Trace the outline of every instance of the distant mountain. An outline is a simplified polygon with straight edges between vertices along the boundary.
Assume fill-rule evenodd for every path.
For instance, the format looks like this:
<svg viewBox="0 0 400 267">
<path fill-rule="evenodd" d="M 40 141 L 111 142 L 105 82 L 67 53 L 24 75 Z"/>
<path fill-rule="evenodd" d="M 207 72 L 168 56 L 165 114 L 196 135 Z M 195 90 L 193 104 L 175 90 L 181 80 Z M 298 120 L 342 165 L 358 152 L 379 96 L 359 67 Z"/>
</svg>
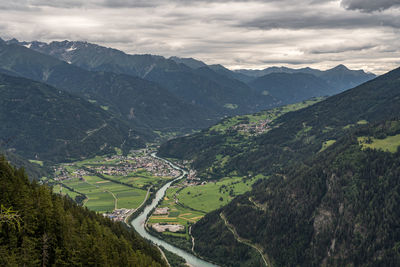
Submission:
<svg viewBox="0 0 400 267">
<path fill-rule="evenodd" d="M 27 79 L 0 74 L 0 121 L 1 125 L 0 134 L 2 138 L 3 148 L 29 159 L 55 161 L 74 159 L 91 156 L 100 153 L 114 152 L 115 147 L 120 148 L 126 151 L 135 147 L 144 147 L 146 140 L 143 134 L 131 129 L 125 122 L 113 117 L 107 112 L 81 98 L 47 85 Z"/>
<path fill-rule="evenodd" d="M 235 79 L 243 82 L 246 83 L 250 81 L 254 80 L 254 77 L 245 75 L 238 72 L 235 72 L 230 70 L 219 64 L 212 65 L 208 65 L 201 61 L 191 58 L 187 58 L 171 57 L 168 59 L 170 59 L 176 62 L 176 63 L 183 64 L 193 69 L 198 69 L 203 67 L 207 67 L 217 73 L 232 79 Z"/>
<path fill-rule="evenodd" d="M 172 57 L 169 58 L 169 59 L 174 61 L 179 64 L 183 64 L 193 69 L 202 68 L 200 67 L 205 67 L 208 65 L 203 62 L 198 60 L 197 60 L 193 58 L 182 58 L 174 56 Z"/>
<path fill-rule="evenodd" d="M 192 227 L 192 232 L 196 241 L 195 251 L 201 255 L 215 260 L 222 265 L 236 257 L 230 251 L 240 251 L 241 244 L 232 233 L 232 227 L 241 239 L 259 248 L 272 266 L 344 266 L 348 265 L 367 266 L 396 266 L 400 259 L 397 249 L 400 233 L 396 223 L 400 218 L 400 213 L 395 208 L 399 203 L 399 171 L 400 157 L 398 137 L 400 133 L 400 68 L 366 83 L 303 109 L 279 116 L 269 121 L 266 130 L 263 134 L 245 137 L 239 130 L 233 127 L 223 131 L 224 126 L 236 123 L 249 124 L 249 120 L 230 119 L 199 133 L 170 141 L 160 147 L 160 155 L 194 161 L 192 165 L 203 179 L 214 179 L 229 176 L 252 176 L 260 174 L 270 177 L 255 184 L 252 191 L 235 199 L 229 205 L 207 215 Z M 366 140 L 368 150 L 359 140 Z M 384 152 L 390 148 L 392 152 Z"/>
<path fill-rule="evenodd" d="M 173 95 L 156 84 L 137 77 L 113 73 L 88 71 L 55 58 L 15 44 L 0 44 L 0 71 L 7 74 L 20 76 L 47 83 L 61 89 L 81 96 L 114 114 L 124 120 L 128 121 L 130 125 L 136 129 L 140 129 L 168 131 L 188 131 L 206 126 L 215 118 L 204 110 L 192 105 Z M 41 43 L 33 43 L 26 46 L 41 46 Z"/>
<path fill-rule="evenodd" d="M 240 73 L 251 77 L 259 77 L 264 76 L 268 74 L 275 73 L 304 73 L 311 74 L 317 76 L 319 76 L 322 71 L 315 69 L 314 69 L 307 67 L 308 68 L 295 69 L 284 67 L 270 67 L 265 69 L 259 70 L 247 69 L 243 69 L 235 70 L 234 72 Z"/>
<path fill-rule="evenodd" d="M 363 83 L 376 77 L 375 75 L 370 73 L 366 73 L 362 70 L 349 70 L 345 65 L 339 65 L 334 68 L 325 71 L 320 73 L 319 77 L 327 82 L 330 87 L 339 89 L 343 91 L 356 86 Z"/>
<path fill-rule="evenodd" d="M 336 90 L 322 79 L 310 74 L 300 73 L 272 73 L 260 77 L 249 83 L 249 85 L 263 95 L 269 95 L 279 100 L 283 104 L 287 104 L 299 102 L 313 97 L 328 96 L 333 95 L 340 92 L 340 90 Z"/>
<path fill-rule="evenodd" d="M 214 64 L 216 65 L 209 65 L 208 67 L 214 71 L 220 74 L 228 77 L 234 79 L 241 81 L 247 84 L 255 79 L 254 77 L 243 74 L 238 72 L 232 71 L 219 64 Z"/>
<path fill-rule="evenodd" d="M 48 44 L 39 42 L 21 42 L 20 45 L 25 46 L 42 53 L 47 54 L 79 67 L 92 71 L 103 71 L 136 76 L 151 81 L 155 82 L 164 87 L 171 93 L 187 102 L 200 107 L 212 117 L 253 112 L 270 107 L 275 105 L 274 100 L 268 96 L 259 95 L 243 82 L 237 81 L 233 83 L 231 78 L 217 73 L 213 71 L 204 71 L 205 66 L 201 62 L 190 59 L 181 59 L 179 64 L 171 59 L 166 59 L 160 56 L 146 55 L 130 55 L 118 50 L 104 47 L 84 42 L 76 42 L 65 41 L 61 42 L 52 42 Z M 199 68 L 192 68 L 186 65 L 198 64 Z M 187 64 L 181 64 L 182 61 Z"/>
<path fill-rule="evenodd" d="M 276 73 L 293 74 L 308 74 L 313 75 L 323 80 L 331 89 L 335 93 L 343 91 L 352 88 L 376 77 L 374 74 L 366 73 L 362 70 L 351 70 L 342 64 L 330 69 L 323 71 L 307 67 L 305 68 L 295 69 L 284 67 L 271 67 L 261 70 L 242 69 L 233 71 L 230 70 L 221 65 L 217 64 L 218 65 L 209 65 L 208 67 L 214 71 L 224 76 L 241 81 L 248 84 L 252 84 L 256 79 L 267 75 Z M 192 58 L 185 58 L 171 57 L 175 62 L 183 64 L 193 69 L 198 69 L 207 65 L 203 62 Z M 289 103 L 291 101 L 284 101 L 285 103 Z M 312 83 L 309 87 L 313 87 Z M 332 96 L 332 93 L 327 94 Z M 304 99 L 307 99 L 306 94 Z M 281 89 L 285 89 L 283 86 Z"/>
<path fill-rule="evenodd" d="M 376 75 L 370 73 L 366 73 L 362 70 L 351 70 L 343 65 L 339 65 L 331 69 L 325 71 L 309 68 L 293 69 L 285 67 L 273 67 L 267 68 L 263 70 L 236 70 L 235 72 L 249 76 L 254 77 L 259 77 L 264 76 L 268 74 L 275 73 L 300 73 L 311 74 L 324 80 L 329 86 L 335 90 L 342 91 L 352 88 L 376 77 Z"/>
</svg>

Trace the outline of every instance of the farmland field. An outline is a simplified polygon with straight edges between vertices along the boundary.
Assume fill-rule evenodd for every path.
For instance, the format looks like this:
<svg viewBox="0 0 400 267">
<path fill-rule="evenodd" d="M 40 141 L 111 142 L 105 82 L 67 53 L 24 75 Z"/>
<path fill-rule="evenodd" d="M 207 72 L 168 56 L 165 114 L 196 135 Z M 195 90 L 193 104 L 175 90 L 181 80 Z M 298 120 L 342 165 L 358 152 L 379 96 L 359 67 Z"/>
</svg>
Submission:
<svg viewBox="0 0 400 267">
<path fill-rule="evenodd" d="M 176 233 L 164 232 L 164 234 L 168 234 L 184 238 L 189 238 L 188 230 L 188 226 L 202 218 L 206 214 L 203 212 L 195 211 L 189 208 L 183 206 L 175 202 L 174 196 L 180 187 L 173 186 L 168 189 L 164 198 L 158 208 L 162 208 L 167 207 L 169 208 L 169 215 L 152 215 L 147 223 L 151 224 L 156 223 L 179 224 L 185 226 L 185 233 Z"/>
<path fill-rule="evenodd" d="M 61 184 L 54 184 L 53 191 L 58 193 L 67 194 L 73 199 L 80 193 L 86 197 L 82 204 L 90 209 L 99 212 L 110 212 L 114 210 L 123 208 L 132 209 L 139 207 L 146 197 L 147 191 L 150 187 L 157 189 L 161 185 L 172 178 L 163 176 L 157 175 L 145 169 L 129 167 L 137 162 L 137 158 L 128 159 L 119 155 L 114 157 L 97 157 L 59 166 L 55 173 L 57 177 L 61 177 L 61 183 L 74 190 L 74 192 L 65 187 L 61 188 Z M 103 169 L 112 173 L 100 173 Z M 154 161 L 152 165 L 157 165 Z"/>
<path fill-rule="evenodd" d="M 210 182 L 203 185 L 187 186 L 182 182 L 167 189 L 164 199 L 158 207 L 159 208 L 169 207 L 168 215 L 152 215 L 147 223 L 151 224 L 155 223 L 176 224 L 180 224 L 185 226 L 185 233 L 179 233 L 163 232 L 163 234 L 176 236 L 189 239 L 188 226 L 198 221 L 207 213 L 227 204 L 236 196 L 244 193 L 250 190 L 253 183 L 263 176 L 257 176 L 252 178 L 244 179 L 241 177 L 235 177 L 225 178 L 217 182 Z"/>
<path fill-rule="evenodd" d="M 57 185 L 53 186 L 53 191 L 54 193 L 58 193 L 62 195 L 68 195 L 73 199 L 75 199 L 76 196 L 80 194 L 77 193 L 72 191 L 67 188 L 60 185 L 61 184 L 55 184 Z"/>
<path fill-rule="evenodd" d="M 253 183 L 260 178 L 263 178 L 260 176 L 258 176 L 244 181 L 242 177 L 225 178 L 216 182 L 210 182 L 204 185 L 192 186 L 186 187 L 181 191 L 177 197 L 182 204 L 193 209 L 198 210 L 205 212 L 209 212 L 219 208 L 227 204 L 236 196 L 244 193 L 250 190 Z"/>
</svg>

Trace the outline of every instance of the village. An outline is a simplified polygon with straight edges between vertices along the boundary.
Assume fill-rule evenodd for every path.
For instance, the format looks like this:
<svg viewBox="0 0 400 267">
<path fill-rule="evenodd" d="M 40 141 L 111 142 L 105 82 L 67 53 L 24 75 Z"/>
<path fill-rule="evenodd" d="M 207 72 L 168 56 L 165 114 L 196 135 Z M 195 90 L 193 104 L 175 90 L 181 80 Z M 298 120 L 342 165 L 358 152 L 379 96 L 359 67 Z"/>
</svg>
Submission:
<svg viewBox="0 0 400 267">
<path fill-rule="evenodd" d="M 165 162 L 154 157 L 142 154 L 137 155 L 139 156 L 128 155 L 130 156 L 115 155 L 102 159 L 102 161 L 94 161 L 90 164 L 86 164 L 84 168 L 76 168 L 71 172 L 69 167 L 75 166 L 71 164 L 65 164 L 54 167 L 54 173 L 56 174 L 54 178 L 55 181 L 62 181 L 74 178 L 78 178 L 83 181 L 85 176 L 93 175 L 93 173 L 97 173 L 105 175 L 116 176 L 126 176 L 138 171 L 144 170 L 150 173 L 154 176 L 161 177 L 178 177 L 180 173 L 177 169 L 172 168 Z"/>
<path fill-rule="evenodd" d="M 270 119 L 264 119 L 266 120 L 261 120 L 259 121 L 246 124 L 239 124 L 232 127 L 232 129 L 245 133 L 256 136 L 266 132 L 269 130 L 270 130 L 271 126 L 268 124 L 272 123 Z"/>
<path fill-rule="evenodd" d="M 113 221 L 117 221 L 122 222 L 133 213 L 136 209 L 128 209 L 122 208 L 120 209 L 115 209 L 111 212 L 103 213 L 103 216 L 107 217 L 113 220 Z"/>
</svg>

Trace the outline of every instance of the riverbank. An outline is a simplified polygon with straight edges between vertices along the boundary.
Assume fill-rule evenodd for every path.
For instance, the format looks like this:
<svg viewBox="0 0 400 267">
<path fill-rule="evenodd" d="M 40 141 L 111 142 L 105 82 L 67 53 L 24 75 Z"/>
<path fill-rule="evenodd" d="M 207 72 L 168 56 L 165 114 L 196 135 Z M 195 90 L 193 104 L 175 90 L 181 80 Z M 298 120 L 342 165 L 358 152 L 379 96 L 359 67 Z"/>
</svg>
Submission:
<svg viewBox="0 0 400 267">
<path fill-rule="evenodd" d="M 145 224 L 149 214 L 159 203 L 163 198 L 167 189 L 170 187 L 173 182 L 180 180 L 186 177 L 188 173 L 187 171 L 179 167 L 171 162 L 161 158 L 152 153 L 151 155 L 157 158 L 166 162 L 173 168 L 181 171 L 182 174 L 177 178 L 169 182 L 156 192 L 155 197 L 151 204 L 145 206 L 142 213 L 140 213 L 137 217 L 133 219 L 130 223 L 139 235 L 159 246 L 163 246 L 167 250 L 185 259 L 188 264 L 194 267 L 212 267 L 216 265 L 201 259 L 197 257 L 192 254 L 187 252 L 148 233 L 145 228 Z"/>
</svg>

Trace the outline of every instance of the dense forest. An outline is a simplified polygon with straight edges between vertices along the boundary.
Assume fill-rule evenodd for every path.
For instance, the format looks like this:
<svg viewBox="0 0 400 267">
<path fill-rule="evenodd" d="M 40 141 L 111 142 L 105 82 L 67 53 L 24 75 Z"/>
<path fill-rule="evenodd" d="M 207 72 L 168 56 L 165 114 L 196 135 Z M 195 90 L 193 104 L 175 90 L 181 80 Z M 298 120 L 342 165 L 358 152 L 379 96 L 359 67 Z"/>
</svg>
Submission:
<svg viewBox="0 0 400 267">
<path fill-rule="evenodd" d="M 29 181 L 23 169 L 17 169 L 11 166 L 4 157 L 0 157 L 0 262 L 0 266 L 166 266 L 158 249 L 150 244 L 121 223 L 115 223 L 99 214 L 88 210 L 79 206 L 69 199 L 52 193 L 51 188 Z"/>
<path fill-rule="evenodd" d="M 240 196 L 227 206 L 208 215 L 193 227 L 193 232 L 196 242 L 196 251 L 215 260 L 226 266 L 235 266 L 235 264 L 225 264 L 226 255 L 238 248 L 241 244 L 235 241 L 223 246 L 224 242 L 233 237 L 228 228 L 219 226 L 224 224 L 221 214 L 225 216 L 228 222 L 234 226 L 239 236 L 261 246 L 274 266 L 397 266 L 400 262 L 400 213 L 397 207 L 400 199 L 400 150 L 394 153 L 368 148 L 362 150 L 357 137 L 364 136 L 381 139 L 400 134 L 400 122 L 396 120 L 381 123 L 374 126 L 365 126 L 355 130 L 324 151 L 304 161 L 286 168 L 283 174 L 273 175 L 268 179 L 260 181 L 250 193 Z M 219 250 L 208 249 L 218 244 Z M 218 229 L 218 235 L 214 233 L 208 229 Z"/>
<path fill-rule="evenodd" d="M 33 159 L 57 162 L 93 156 L 99 153 L 106 153 L 115 152 L 115 147 L 120 148 L 126 152 L 135 147 L 143 147 L 147 139 L 143 139 L 141 134 L 130 128 L 128 124 L 97 106 L 88 102 L 81 98 L 48 85 L 23 78 L 0 74 L 0 122 L 2 126 L 0 130 L 0 148 L 14 153 L 27 159 Z"/>
</svg>

